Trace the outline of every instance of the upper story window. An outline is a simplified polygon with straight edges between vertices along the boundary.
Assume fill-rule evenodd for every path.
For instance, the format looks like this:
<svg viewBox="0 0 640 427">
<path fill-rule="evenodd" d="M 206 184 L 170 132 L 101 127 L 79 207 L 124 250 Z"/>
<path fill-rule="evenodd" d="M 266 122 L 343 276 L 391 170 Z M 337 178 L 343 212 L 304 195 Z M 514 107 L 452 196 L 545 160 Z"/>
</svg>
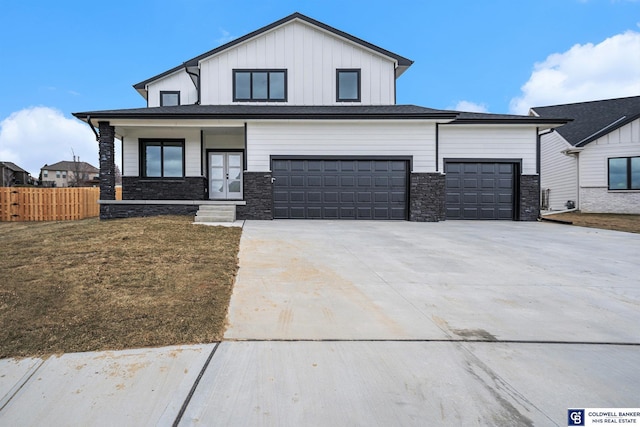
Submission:
<svg viewBox="0 0 640 427">
<path fill-rule="evenodd" d="M 56 171 L 56 178 L 61 178 L 61 173 L 60 171 Z"/>
<path fill-rule="evenodd" d="M 48 170 L 43 170 L 43 177 L 47 178 L 48 176 Z"/>
<path fill-rule="evenodd" d="M 608 158 L 608 190 L 640 190 L 640 157 L 624 157 L 620 158 Z"/>
<path fill-rule="evenodd" d="M 171 178 L 184 176 L 184 140 L 178 140 L 167 139 L 163 140 L 140 140 L 141 150 L 141 169 L 143 177 L 158 178 Z"/>
<path fill-rule="evenodd" d="M 360 94 L 360 69 L 337 69 L 336 80 L 337 102 L 360 102 L 361 99 Z"/>
<path fill-rule="evenodd" d="M 275 102 L 284 102 L 287 98 L 287 74 L 286 70 L 233 70 L 233 101 L 252 101 Z"/>
<path fill-rule="evenodd" d="M 160 91 L 160 106 L 176 106 L 180 105 L 180 91 Z"/>
</svg>

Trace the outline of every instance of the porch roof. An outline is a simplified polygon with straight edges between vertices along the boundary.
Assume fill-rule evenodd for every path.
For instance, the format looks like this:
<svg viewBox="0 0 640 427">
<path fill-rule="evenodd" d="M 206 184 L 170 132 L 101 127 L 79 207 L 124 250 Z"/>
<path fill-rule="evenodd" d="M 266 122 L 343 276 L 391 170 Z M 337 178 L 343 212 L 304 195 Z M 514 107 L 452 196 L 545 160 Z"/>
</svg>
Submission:
<svg viewBox="0 0 640 427">
<path fill-rule="evenodd" d="M 413 105 L 391 105 L 369 106 L 352 105 L 344 106 L 304 106 L 282 105 L 180 105 L 176 106 L 94 111 L 73 113 L 75 117 L 84 121 L 91 119 L 204 119 L 239 119 L 243 120 L 254 119 L 398 119 L 437 119 L 452 120 L 458 116 L 458 112 L 432 109 Z"/>
<path fill-rule="evenodd" d="M 501 124 L 558 125 L 566 123 L 567 119 L 481 113 L 471 113 L 447 110 L 441 110 L 412 105 L 383 105 L 367 106 L 355 105 L 321 106 L 267 105 L 187 105 L 95 111 L 72 113 L 75 117 L 86 122 L 92 119 L 106 121 L 119 119 L 182 120 L 299 120 L 437 120 L 445 123 L 460 124 Z"/>
</svg>

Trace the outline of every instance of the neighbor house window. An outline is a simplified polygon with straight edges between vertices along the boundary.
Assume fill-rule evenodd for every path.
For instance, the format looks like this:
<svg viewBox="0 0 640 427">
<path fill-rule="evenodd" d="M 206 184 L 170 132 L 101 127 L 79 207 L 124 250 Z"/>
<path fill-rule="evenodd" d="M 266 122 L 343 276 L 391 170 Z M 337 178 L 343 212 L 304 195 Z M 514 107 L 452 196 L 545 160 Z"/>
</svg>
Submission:
<svg viewBox="0 0 640 427">
<path fill-rule="evenodd" d="M 160 178 L 184 177 L 184 140 L 141 140 L 141 169 L 143 177 Z"/>
<path fill-rule="evenodd" d="M 608 172 L 609 190 L 640 190 L 640 156 L 638 157 L 608 158 Z"/>
<path fill-rule="evenodd" d="M 160 106 L 176 106 L 180 105 L 180 91 L 160 91 Z"/>
<path fill-rule="evenodd" d="M 61 173 L 60 171 L 56 171 L 56 178 L 60 178 L 61 177 Z"/>
<path fill-rule="evenodd" d="M 287 75 L 286 70 L 233 70 L 233 101 L 263 101 L 284 102 L 287 98 Z"/>
<path fill-rule="evenodd" d="M 62 178 L 67 178 L 67 174 L 66 171 L 63 171 L 62 174 Z"/>
<path fill-rule="evenodd" d="M 46 178 L 48 177 L 48 170 L 43 170 L 43 177 Z"/>
<path fill-rule="evenodd" d="M 360 102 L 360 69 L 337 69 L 336 81 L 337 101 L 342 102 Z"/>
</svg>

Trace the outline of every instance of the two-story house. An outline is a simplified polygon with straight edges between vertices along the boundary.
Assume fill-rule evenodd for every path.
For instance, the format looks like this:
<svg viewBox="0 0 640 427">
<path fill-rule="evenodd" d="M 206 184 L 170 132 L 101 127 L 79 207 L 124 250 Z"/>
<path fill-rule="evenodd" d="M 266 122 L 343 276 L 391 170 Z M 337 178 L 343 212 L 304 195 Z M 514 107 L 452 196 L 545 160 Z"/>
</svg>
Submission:
<svg viewBox="0 0 640 427">
<path fill-rule="evenodd" d="M 45 165 L 41 168 L 40 175 L 42 185 L 48 187 L 80 187 L 93 185 L 99 178 L 99 169 L 92 165 L 83 161 L 76 160 L 72 161 L 62 161 L 49 165 Z"/>
<path fill-rule="evenodd" d="M 536 220 L 539 213 L 539 131 L 566 123 L 565 119 L 455 112 L 396 103 L 396 81 L 411 66 L 413 61 L 298 13 L 293 14 L 194 58 L 133 86 L 147 100 L 147 108 L 82 112 L 73 115 L 99 129 L 101 183 L 101 218 L 164 214 L 195 214 L 198 209 L 223 209 L 242 219 L 304 218 L 343 219 L 395 219 L 417 221 L 437 221 L 447 219 L 485 219 Z M 114 139 L 122 140 L 122 201 L 114 201 Z"/>
</svg>

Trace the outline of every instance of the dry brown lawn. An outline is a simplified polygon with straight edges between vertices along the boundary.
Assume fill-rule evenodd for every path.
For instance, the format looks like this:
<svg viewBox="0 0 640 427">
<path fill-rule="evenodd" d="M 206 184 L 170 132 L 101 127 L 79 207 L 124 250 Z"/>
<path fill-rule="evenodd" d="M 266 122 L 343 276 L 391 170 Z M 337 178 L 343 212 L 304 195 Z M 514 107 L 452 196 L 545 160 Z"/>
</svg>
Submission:
<svg viewBox="0 0 640 427">
<path fill-rule="evenodd" d="M 544 217 L 553 220 L 571 221 L 573 225 L 586 227 L 607 229 L 635 233 L 640 233 L 640 215 L 610 214 L 592 214 L 574 212 L 567 213 L 548 215 Z"/>
<path fill-rule="evenodd" d="M 225 320 L 238 263 L 237 257 L 241 232 L 239 228 L 212 227 L 192 224 L 192 217 L 153 217 L 103 221 L 95 219 L 62 222 L 0 223 L 0 239 L 2 250 L 0 262 L 0 357 L 44 355 L 58 353 L 210 342 L 221 340 L 225 326 Z"/>
</svg>

